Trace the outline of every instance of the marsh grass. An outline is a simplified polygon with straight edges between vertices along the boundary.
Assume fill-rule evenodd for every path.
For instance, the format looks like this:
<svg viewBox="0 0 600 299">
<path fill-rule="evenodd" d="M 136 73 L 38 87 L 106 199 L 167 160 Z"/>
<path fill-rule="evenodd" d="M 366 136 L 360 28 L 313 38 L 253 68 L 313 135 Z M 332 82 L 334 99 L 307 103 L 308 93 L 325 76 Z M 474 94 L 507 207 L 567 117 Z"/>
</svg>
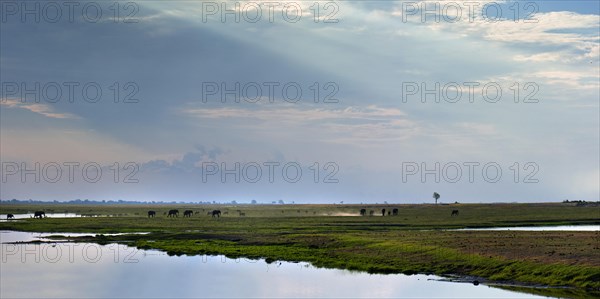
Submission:
<svg viewBox="0 0 600 299">
<path fill-rule="evenodd" d="M 600 207 L 565 204 L 467 204 L 461 205 L 280 205 L 203 206 L 197 205 L 144 206 L 4 205 L 0 206 L 0 213 L 21 213 L 43 210 L 47 212 L 104 215 L 97 217 L 27 219 L 0 223 L 0 229 L 43 232 L 85 232 L 97 234 L 127 232 L 151 232 L 146 235 L 103 236 L 72 238 L 76 241 L 101 243 L 122 242 L 144 249 L 156 249 L 165 251 L 171 255 L 224 255 L 231 258 L 265 259 L 269 261 L 304 261 L 320 267 L 355 270 L 373 273 L 388 273 L 454 275 L 479 277 L 485 281 L 537 286 L 568 287 L 576 291 L 561 291 L 564 293 L 590 295 L 596 294 L 600 288 L 600 232 L 596 231 L 450 231 L 445 229 L 473 227 L 590 224 L 600 224 Z M 360 208 L 377 211 L 398 207 L 400 211 L 399 216 L 358 216 Z M 175 207 L 181 211 L 189 209 L 200 212 L 189 218 L 168 218 L 162 213 Z M 220 218 L 213 218 L 205 214 L 213 209 L 219 209 L 227 214 Z M 147 210 L 157 210 L 157 218 L 147 218 Z M 460 216 L 450 216 L 452 209 L 460 209 Z M 556 288 L 547 288 L 548 292 L 558 292 Z M 247 216 L 240 216 L 238 210 L 243 211 Z"/>
</svg>

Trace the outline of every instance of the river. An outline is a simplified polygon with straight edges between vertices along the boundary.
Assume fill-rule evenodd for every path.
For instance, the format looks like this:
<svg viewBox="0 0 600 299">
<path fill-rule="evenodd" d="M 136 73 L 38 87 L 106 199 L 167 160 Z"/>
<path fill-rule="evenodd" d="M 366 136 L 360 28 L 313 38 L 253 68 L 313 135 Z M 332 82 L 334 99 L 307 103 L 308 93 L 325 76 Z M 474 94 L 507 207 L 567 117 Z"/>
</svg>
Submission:
<svg viewBox="0 0 600 299">
<path fill-rule="evenodd" d="M 112 244 L 106 245 L 74 243 L 11 244 L 11 242 L 36 240 L 51 234 L 0 231 L 2 263 L 0 269 L 0 298 L 162 298 L 167 297 L 190 298 L 206 297 L 211 298 L 222 297 L 305 297 L 309 298 L 342 297 L 364 298 L 379 297 L 406 298 L 446 298 L 450 297 L 473 298 L 546 298 L 533 295 L 508 291 L 483 285 L 445 281 L 442 277 L 430 275 L 379 275 L 341 270 L 316 268 L 307 263 L 276 262 L 269 264 L 263 260 L 231 259 L 221 256 L 169 256 L 162 252 L 151 250 L 141 250 L 123 245 Z"/>
</svg>

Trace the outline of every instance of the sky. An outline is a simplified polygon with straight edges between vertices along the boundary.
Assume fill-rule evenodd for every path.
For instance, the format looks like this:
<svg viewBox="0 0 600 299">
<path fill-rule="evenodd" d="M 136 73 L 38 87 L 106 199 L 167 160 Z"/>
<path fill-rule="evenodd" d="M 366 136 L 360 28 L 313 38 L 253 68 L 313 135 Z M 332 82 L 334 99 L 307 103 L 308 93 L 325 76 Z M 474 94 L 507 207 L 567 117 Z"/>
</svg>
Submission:
<svg viewBox="0 0 600 299">
<path fill-rule="evenodd" d="M 0 1 L 0 159 L 2 163 L 0 199 L 190 201 L 320 203 L 432 203 L 432 192 L 441 194 L 440 202 L 528 202 L 600 199 L 600 4 L 595 1 L 453 1 L 123 1 L 52 1 Z"/>
</svg>

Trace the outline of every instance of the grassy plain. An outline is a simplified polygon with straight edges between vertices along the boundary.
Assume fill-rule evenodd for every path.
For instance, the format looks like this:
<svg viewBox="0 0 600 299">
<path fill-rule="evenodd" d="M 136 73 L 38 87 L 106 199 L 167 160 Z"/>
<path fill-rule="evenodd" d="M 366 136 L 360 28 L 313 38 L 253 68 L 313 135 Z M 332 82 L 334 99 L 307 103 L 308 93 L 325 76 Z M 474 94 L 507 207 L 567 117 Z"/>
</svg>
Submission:
<svg viewBox="0 0 600 299">
<path fill-rule="evenodd" d="M 475 204 L 429 205 L 220 205 L 62 205 L 58 204 L 38 205 L 0 205 L 0 214 L 12 213 L 17 214 L 42 210 L 48 213 L 75 213 L 100 217 L 27 219 L 0 223 L 0 230 L 11 230 L 45 232 L 87 232 L 97 234 L 94 238 L 80 238 L 76 241 L 104 243 L 120 242 L 146 249 L 159 249 L 173 255 L 222 254 L 229 257 L 264 258 L 268 261 L 304 261 L 320 267 L 357 270 L 373 273 L 419 273 L 466 277 L 484 282 L 507 284 L 514 288 L 526 286 L 545 286 L 534 290 L 543 294 L 579 298 L 600 297 L 600 232 L 596 231 L 457 231 L 448 229 L 475 227 L 586 224 L 600 224 L 600 205 L 577 206 L 573 204 L 541 203 L 536 204 Z M 105 236 L 101 234 L 120 232 L 151 232 L 144 235 Z M 380 216 L 383 209 L 399 208 L 398 216 Z M 181 214 L 176 218 L 169 218 L 163 213 L 174 208 L 179 209 Z M 213 218 L 206 214 L 214 209 L 223 211 L 222 218 Z M 361 208 L 375 211 L 375 216 L 358 216 Z M 189 209 L 197 213 L 190 218 L 182 218 L 183 211 Z M 147 218 L 147 210 L 157 211 L 156 218 Z M 451 210 L 459 210 L 459 216 L 451 216 Z"/>
</svg>

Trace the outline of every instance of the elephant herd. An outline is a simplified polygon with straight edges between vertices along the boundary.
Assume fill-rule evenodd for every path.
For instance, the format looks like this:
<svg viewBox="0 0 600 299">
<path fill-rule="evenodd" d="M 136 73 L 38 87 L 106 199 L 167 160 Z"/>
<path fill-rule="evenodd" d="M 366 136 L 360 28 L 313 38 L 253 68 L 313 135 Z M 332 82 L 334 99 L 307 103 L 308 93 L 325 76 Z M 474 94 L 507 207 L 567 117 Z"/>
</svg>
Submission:
<svg viewBox="0 0 600 299">
<path fill-rule="evenodd" d="M 40 218 L 38 219 L 46 218 L 46 215 L 44 211 L 35 211 L 33 216 L 31 217 L 34 218 Z M 7 220 L 15 219 L 15 216 L 12 214 L 7 214 L 6 217 Z"/>
<path fill-rule="evenodd" d="M 390 209 L 392 210 L 387 210 L 384 207 L 381 211 L 381 215 L 384 216 L 386 216 L 386 211 L 388 216 L 397 216 L 399 211 L 398 208 Z M 360 215 L 362 216 L 366 216 L 367 214 L 367 210 L 363 208 L 363 209 L 360 210 Z M 375 213 L 374 209 L 369 211 L 369 216 L 373 216 Z"/>
<path fill-rule="evenodd" d="M 173 209 L 163 213 L 169 217 L 179 217 L 179 210 Z M 213 217 L 220 218 L 222 214 L 220 210 L 208 211 L 208 215 Z M 38 219 L 46 218 L 46 215 L 44 211 L 36 211 L 32 217 L 33 218 L 40 218 Z M 195 212 L 191 210 L 185 210 L 182 217 L 191 217 L 195 214 L 199 214 L 199 212 Z M 147 212 L 148 218 L 153 218 L 157 215 L 156 211 L 151 210 Z M 15 216 L 12 214 L 7 214 L 6 217 L 7 220 L 15 219 Z M 240 216 L 245 216 L 245 213 L 240 212 Z M 227 214 L 227 212 L 224 213 Z"/>
<path fill-rule="evenodd" d="M 381 211 L 381 215 L 384 216 L 386 216 L 386 211 L 388 216 L 398 216 L 398 212 L 399 210 L 398 208 L 394 208 L 390 210 L 386 210 L 384 207 Z M 360 210 L 360 215 L 363 216 L 367 216 L 367 210 L 363 208 L 363 209 Z M 459 210 L 452 210 L 451 215 L 452 216 L 458 216 L 459 214 Z M 374 209 L 369 211 L 369 216 L 373 216 L 375 213 Z"/>
<path fill-rule="evenodd" d="M 383 208 L 381 211 L 381 216 L 398 216 L 399 208 L 387 209 Z M 222 214 L 228 214 L 228 212 L 223 213 L 219 210 L 212 210 L 207 213 L 208 216 L 212 216 L 214 218 L 220 218 Z M 179 210 L 175 209 L 171 209 L 163 214 L 170 218 L 179 216 Z M 183 218 L 189 218 L 196 214 L 201 213 L 197 211 L 195 213 L 191 210 L 185 210 L 183 214 Z M 35 211 L 33 217 L 40 219 L 46 217 L 45 211 Z M 151 210 L 147 212 L 148 218 L 153 218 L 157 215 L 156 211 Z M 364 209 L 360 209 L 360 216 L 367 216 L 367 209 L 363 208 Z M 460 211 L 455 209 L 451 211 L 451 216 L 458 216 Z M 14 214 L 7 214 L 7 220 L 15 219 Z M 368 213 L 369 216 L 375 216 L 375 210 L 369 210 Z M 242 217 L 246 215 L 243 211 L 238 210 L 239 216 Z"/>
<path fill-rule="evenodd" d="M 178 217 L 179 215 L 179 210 L 175 209 L 172 209 L 167 212 L 165 212 L 165 215 L 170 218 L 173 217 Z M 195 214 L 199 214 L 199 212 L 195 212 L 191 210 L 186 210 L 182 213 L 184 218 L 189 218 L 193 216 Z M 221 214 L 222 214 L 220 210 L 214 210 L 208 212 L 208 215 L 214 217 L 220 218 Z M 146 214 L 148 214 L 148 218 L 154 218 L 156 215 L 156 211 L 151 210 Z"/>
</svg>

